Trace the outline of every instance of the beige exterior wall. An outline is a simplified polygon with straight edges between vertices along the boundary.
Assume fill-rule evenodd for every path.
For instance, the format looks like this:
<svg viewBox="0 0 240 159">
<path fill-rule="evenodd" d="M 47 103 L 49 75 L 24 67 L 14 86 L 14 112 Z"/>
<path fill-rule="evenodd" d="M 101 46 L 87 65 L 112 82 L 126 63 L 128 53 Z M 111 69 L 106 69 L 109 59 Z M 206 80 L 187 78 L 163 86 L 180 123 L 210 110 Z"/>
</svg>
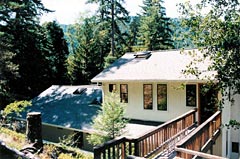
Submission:
<svg viewBox="0 0 240 159">
<path fill-rule="evenodd" d="M 126 117 L 133 119 L 143 120 L 150 121 L 157 121 L 164 122 L 177 117 L 178 116 L 196 107 L 190 107 L 186 106 L 186 92 L 185 87 L 183 88 L 181 83 L 172 82 L 172 83 L 150 82 L 123 82 L 121 83 L 103 83 L 103 94 L 105 94 L 109 92 L 109 84 L 116 84 L 117 88 L 117 93 L 120 93 L 120 84 L 127 84 L 128 86 L 128 101 L 126 111 Z M 157 84 L 167 84 L 167 111 L 163 111 L 157 110 Z M 153 108 L 152 110 L 148 110 L 144 109 L 143 104 L 143 84 L 152 84 L 153 88 Z M 197 108 L 198 106 L 198 84 L 197 86 Z M 188 83 L 191 84 L 195 84 L 193 83 Z"/>
<path fill-rule="evenodd" d="M 61 141 L 58 139 L 62 139 L 65 138 L 70 135 L 74 134 L 75 132 L 74 130 L 68 129 L 57 127 L 51 125 L 47 125 L 43 124 L 42 127 L 42 131 L 43 139 L 48 141 L 57 143 Z M 82 149 L 84 150 L 91 151 L 93 150 L 93 146 L 92 145 L 88 143 L 87 138 L 88 133 L 84 132 L 83 133 L 83 145 Z"/>
<path fill-rule="evenodd" d="M 236 142 L 240 144 L 240 130 L 238 129 L 232 129 L 234 128 L 227 129 L 225 125 L 222 130 L 223 134 L 222 137 L 222 141 L 223 143 L 222 148 L 223 156 L 233 159 L 237 159 L 240 157 L 239 153 L 236 153 L 232 152 L 232 142 Z M 231 103 L 226 96 L 224 106 L 222 113 L 222 122 L 224 125 L 229 122 L 230 119 L 240 121 L 240 96 L 239 94 L 234 96 L 233 97 L 234 101 L 235 102 Z M 238 147 L 240 153 L 240 146 L 239 148 Z"/>
</svg>

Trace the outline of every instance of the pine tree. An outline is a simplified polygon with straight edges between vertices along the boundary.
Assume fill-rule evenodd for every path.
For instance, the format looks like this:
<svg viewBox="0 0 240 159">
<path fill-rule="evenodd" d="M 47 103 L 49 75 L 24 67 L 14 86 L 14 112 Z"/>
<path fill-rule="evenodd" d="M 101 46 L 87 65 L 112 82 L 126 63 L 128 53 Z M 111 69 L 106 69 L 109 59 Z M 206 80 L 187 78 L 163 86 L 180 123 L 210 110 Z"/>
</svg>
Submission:
<svg viewBox="0 0 240 159">
<path fill-rule="evenodd" d="M 43 4 L 38 0 L 25 0 L 21 1 L 14 0 L 10 0 L 6 1 L 1 1 L 0 20 L 0 31 L 12 38 L 9 42 L 10 47 L 10 51 L 16 54 L 13 58 L 12 62 L 19 66 L 19 77 L 16 79 L 11 79 L 9 84 L 14 92 L 19 98 L 25 97 L 24 98 L 32 96 L 37 94 L 48 86 L 48 79 L 47 75 L 48 71 L 44 54 L 46 50 L 45 49 L 41 42 L 43 40 L 43 36 L 41 31 L 41 27 L 39 24 L 39 16 L 41 16 L 43 12 L 47 12 L 48 10 L 44 8 Z"/>
<path fill-rule="evenodd" d="M 52 21 L 54 22 L 50 22 L 43 24 L 43 26 L 44 34 L 46 38 L 46 46 L 45 46 L 48 50 L 48 56 L 46 53 L 45 56 L 46 56 L 48 60 L 49 72 L 48 76 L 50 76 L 50 79 L 51 83 L 55 84 L 59 84 L 61 85 L 66 84 L 68 83 L 67 76 L 67 72 L 66 63 L 67 57 L 69 54 L 67 43 L 64 37 L 64 34 L 62 29 L 56 21 Z"/>
<path fill-rule="evenodd" d="M 106 38 L 107 38 L 105 33 L 103 32 L 98 32 L 96 19 L 95 17 L 91 17 L 89 18 L 85 18 L 80 24 L 76 24 L 70 28 L 69 29 L 68 33 L 68 37 L 70 45 L 70 50 L 72 51 L 67 61 L 67 66 L 68 74 L 71 80 L 72 85 L 73 84 L 89 84 L 91 79 L 98 73 L 100 72 L 101 66 L 101 54 L 99 54 L 99 50 L 101 49 L 101 42 Z"/>
<path fill-rule="evenodd" d="M 14 62 L 13 64 L 13 58 L 15 55 L 17 55 L 10 51 L 10 46 L 7 44 L 9 43 L 8 41 L 12 38 L 1 32 L 0 33 L 0 110 L 2 110 L 5 106 L 8 103 L 12 101 L 11 92 L 9 85 L 9 83 L 10 79 L 14 79 L 19 76 L 18 69 L 18 64 L 17 66 Z"/>
<path fill-rule="evenodd" d="M 123 132 L 124 128 L 126 127 L 127 121 L 124 117 L 125 111 L 125 106 L 124 104 L 120 102 L 120 99 L 118 95 L 113 93 L 108 95 L 104 98 L 104 100 L 101 109 L 96 117 L 93 122 L 93 127 L 96 132 L 96 133 L 91 134 L 91 135 L 88 139 L 91 144 L 96 145 L 101 144 L 116 137 L 120 136 Z M 118 99 L 119 99 L 119 100 L 115 100 Z"/>
<path fill-rule="evenodd" d="M 171 38 L 172 34 L 172 32 L 170 28 L 170 23 L 169 18 L 166 17 L 165 9 L 162 5 L 163 1 L 161 0 L 144 0 L 142 8 L 143 12 L 140 17 L 141 19 L 138 37 L 139 45 L 144 47 L 147 50 L 153 50 L 166 49 L 173 48 L 173 42 Z"/>
<path fill-rule="evenodd" d="M 102 26 L 100 28 L 99 26 L 99 31 L 108 33 L 108 37 L 113 37 L 110 39 L 105 39 L 108 41 L 105 41 L 102 47 L 102 53 L 103 57 L 106 57 L 110 52 L 112 47 L 113 49 L 114 47 L 114 56 L 112 53 L 112 56 L 117 57 L 119 57 L 124 54 L 127 50 L 129 48 L 127 42 L 126 44 L 126 40 L 128 37 L 127 30 L 124 29 L 127 28 L 127 24 L 129 21 L 128 11 L 121 5 L 124 3 L 124 0 L 89 0 L 88 3 L 96 3 L 99 5 L 98 12 L 97 16 L 99 21 L 98 25 Z"/>
</svg>

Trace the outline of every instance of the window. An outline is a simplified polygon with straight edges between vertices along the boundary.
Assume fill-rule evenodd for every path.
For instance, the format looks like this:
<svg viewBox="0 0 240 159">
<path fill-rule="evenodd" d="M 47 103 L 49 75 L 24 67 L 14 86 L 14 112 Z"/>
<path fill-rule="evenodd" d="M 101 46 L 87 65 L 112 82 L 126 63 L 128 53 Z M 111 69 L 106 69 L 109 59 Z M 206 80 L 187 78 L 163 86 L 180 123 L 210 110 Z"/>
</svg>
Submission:
<svg viewBox="0 0 240 159">
<path fill-rule="evenodd" d="M 196 85 L 190 84 L 192 85 L 186 85 L 186 104 L 187 106 L 196 107 Z"/>
<path fill-rule="evenodd" d="M 153 108 L 153 104 L 152 89 L 152 84 L 144 84 L 143 87 L 143 92 L 144 100 L 143 98 L 144 102 L 144 109 L 151 109 Z"/>
<path fill-rule="evenodd" d="M 121 102 L 126 103 L 128 103 L 128 85 L 126 84 L 121 84 L 120 87 L 120 94 Z"/>
<path fill-rule="evenodd" d="M 116 92 L 116 84 L 109 84 L 109 92 Z"/>
<path fill-rule="evenodd" d="M 166 111 L 167 109 L 167 85 L 165 84 L 158 84 L 157 87 L 157 108 L 158 110 L 162 110 Z"/>
<path fill-rule="evenodd" d="M 232 142 L 232 152 L 237 153 L 239 153 L 239 143 L 237 142 Z"/>
</svg>

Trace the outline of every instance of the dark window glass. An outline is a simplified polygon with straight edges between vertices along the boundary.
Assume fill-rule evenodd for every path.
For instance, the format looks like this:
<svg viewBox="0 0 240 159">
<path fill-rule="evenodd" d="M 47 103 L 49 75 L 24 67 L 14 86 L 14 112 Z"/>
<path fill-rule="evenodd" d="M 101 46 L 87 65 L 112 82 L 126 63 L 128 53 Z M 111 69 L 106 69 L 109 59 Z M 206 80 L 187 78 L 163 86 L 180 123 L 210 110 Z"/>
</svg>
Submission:
<svg viewBox="0 0 240 159">
<path fill-rule="evenodd" d="M 144 84 L 143 87 L 144 104 L 144 109 L 151 109 L 153 108 L 153 104 L 152 89 L 152 84 Z"/>
<path fill-rule="evenodd" d="M 186 85 L 186 104 L 187 106 L 196 107 L 196 85 Z"/>
<path fill-rule="evenodd" d="M 157 87 L 157 108 L 158 110 L 162 110 L 166 111 L 167 109 L 167 85 L 165 84 L 158 84 Z"/>
<path fill-rule="evenodd" d="M 120 94 L 121 102 L 126 103 L 128 103 L 128 85 L 126 84 L 121 84 L 120 87 Z"/>
<path fill-rule="evenodd" d="M 232 152 L 237 153 L 239 153 L 239 143 L 237 142 L 232 142 Z"/>
<path fill-rule="evenodd" d="M 109 84 L 109 92 L 116 92 L 116 84 Z"/>
</svg>

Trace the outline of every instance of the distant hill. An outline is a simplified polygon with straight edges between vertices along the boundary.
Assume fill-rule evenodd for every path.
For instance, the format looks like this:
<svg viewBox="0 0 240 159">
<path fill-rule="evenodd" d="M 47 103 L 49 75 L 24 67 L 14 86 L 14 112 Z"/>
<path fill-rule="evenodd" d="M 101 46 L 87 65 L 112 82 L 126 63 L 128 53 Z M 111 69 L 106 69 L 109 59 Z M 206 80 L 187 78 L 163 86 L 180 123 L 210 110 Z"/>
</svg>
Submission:
<svg viewBox="0 0 240 159">
<path fill-rule="evenodd" d="M 191 38 L 186 35 L 190 34 L 189 32 L 189 28 L 185 28 L 181 26 L 181 20 L 177 18 L 171 18 L 170 21 L 172 23 L 171 28 L 173 31 L 173 37 L 174 45 L 175 49 L 186 48 L 196 48 L 196 47 L 192 42 Z M 62 28 L 65 35 L 65 37 L 67 41 L 69 40 L 66 34 L 71 25 L 61 24 L 60 25 L 61 29 Z M 134 17 L 131 17 L 131 21 L 133 18 Z M 130 24 L 129 22 L 128 26 Z M 74 34 L 74 32 L 71 33 Z"/>
</svg>

